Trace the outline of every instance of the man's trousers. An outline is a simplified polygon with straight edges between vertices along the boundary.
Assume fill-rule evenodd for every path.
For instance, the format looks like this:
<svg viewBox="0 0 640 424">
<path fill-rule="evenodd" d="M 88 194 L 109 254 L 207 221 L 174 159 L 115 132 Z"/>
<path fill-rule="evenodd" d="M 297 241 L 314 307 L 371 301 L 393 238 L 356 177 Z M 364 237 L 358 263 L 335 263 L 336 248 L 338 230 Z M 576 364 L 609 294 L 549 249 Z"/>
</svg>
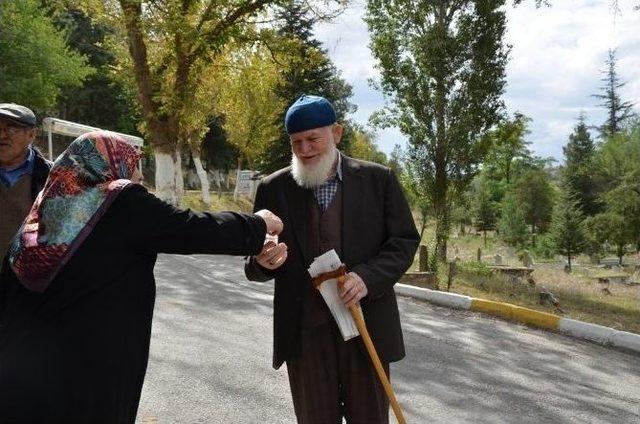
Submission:
<svg viewBox="0 0 640 424">
<path fill-rule="evenodd" d="M 303 329 L 298 352 L 293 358 L 287 361 L 287 368 L 296 416 L 299 424 L 340 424 L 344 415 L 348 424 L 388 424 L 389 405 L 388 400 L 360 336 L 344 342 L 336 324 L 333 320 L 317 327 Z M 389 375 L 388 363 L 383 363 L 384 370 Z"/>
</svg>

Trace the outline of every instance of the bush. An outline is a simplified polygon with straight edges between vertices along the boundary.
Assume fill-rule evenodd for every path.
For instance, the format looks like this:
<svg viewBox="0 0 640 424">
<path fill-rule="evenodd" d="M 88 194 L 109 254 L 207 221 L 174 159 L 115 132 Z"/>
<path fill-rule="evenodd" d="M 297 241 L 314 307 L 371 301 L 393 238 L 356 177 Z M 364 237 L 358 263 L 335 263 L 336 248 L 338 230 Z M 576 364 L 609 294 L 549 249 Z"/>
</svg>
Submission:
<svg viewBox="0 0 640 424">
<path fill-rule="evenodd" d="M 475 276 L 486 277 L 490 277 L 493 273 L 493 271 L 488 264 L 483 262 L 471 261 L 469 262 L 460 262 L 458 265 L 459 272 L 469 275 Z"/>
</svg>

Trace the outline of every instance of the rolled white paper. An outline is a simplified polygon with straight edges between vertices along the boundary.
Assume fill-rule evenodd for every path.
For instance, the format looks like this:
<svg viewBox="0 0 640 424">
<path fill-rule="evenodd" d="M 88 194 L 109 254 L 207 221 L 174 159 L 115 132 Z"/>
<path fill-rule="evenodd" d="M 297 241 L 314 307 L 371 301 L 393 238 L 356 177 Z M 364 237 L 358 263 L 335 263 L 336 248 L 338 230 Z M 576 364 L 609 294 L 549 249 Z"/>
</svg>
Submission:
<svg viewBox="0 0 640 424">
<path fill-rule="evenodd" d="M 355 337 L 359 335 L 356 325 L 349 311 L 340 298 L 338 291 L 338 283 L 337 279 L 330 279 L 325 281 L 319 286 L 319 290 L 338 326 L 342 336 L 345 341 Z M 339 268 L 342 264 L 336 252 L 333 249 L 314 259 L 308 270 L 309 274 L 314 278 L 323 273 L 334 271 Z"/>
</svg>

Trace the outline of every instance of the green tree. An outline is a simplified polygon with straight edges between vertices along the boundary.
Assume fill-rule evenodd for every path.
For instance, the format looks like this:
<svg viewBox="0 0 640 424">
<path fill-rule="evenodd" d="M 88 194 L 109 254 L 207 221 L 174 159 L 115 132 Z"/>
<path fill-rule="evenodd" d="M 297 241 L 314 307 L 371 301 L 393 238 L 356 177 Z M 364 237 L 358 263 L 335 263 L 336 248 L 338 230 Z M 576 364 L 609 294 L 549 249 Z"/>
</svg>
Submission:
<svg viewBox="0 0 640 424">
<path fill-rule="evenodd" d="M 612 211 L 607 211 L 588 218 L 585 222 L 589 232 L 594 233 L 590 236 L 595 238 L 601 244 L 605 242 L 612 244 L 615 248 L 618 259 L 620 265 L 622 265 L 624 255 L 626 252 L 626 245 L 634 241 L 632 232 L 624 216 Z"/>
<path fill-rule="evenodd" d="M 621 131 L 607 138 L 597 151 L 595 159 L 595 172 L 602 190 L 599 196 L 603 211 L 593 217 L 588 222 L 592 238 L 599 243 L 607 242 L 616 246 L 616 252 L 621 263 L 626 249 L 626 245 L 633 243 L 640 252 L 640 121 L 637 120 Z"/>
<path fill-rule="evenodd" d="M 489 140 L 491 146 L 485 162 L 485 166 L 492 175 L 499 180 L 502 179 L 508 184 L 511 182 L 516 162 L 530 162 L 532 159 L 532 154 L 528 147 L 531 143 L 526 141 L 525 137 L 529 132 L 528 127 L 532 119 L 518 112 L 515 112 L 513 119 L 506 119 L 498 124 L 496 128 L 489 132 L 486 136 Z"/>
<path fill-rule="evenodd" d="M 45 10 L 39 6 L 40 2 L 36 0 L 22 0 L 20 1 L 0 1 L 0 97 L 3 102 L 14 102 L 25 105 L 40 112 L 51 111 L 55 105 L 64 87 L 78 87 L 94 70 L 87 63 L 87 59 L 67 45 L 65 31 L 56 28 Z"/>
<path fill-rule="evenodd" d="M 354 133 L 347 120 L 347 115 L 357 109 L 349 102 L 352 92 L 352 87 L 342 79 L 339 72 L 329 58 L 320 41 L 314 38 L 312 30 L 318 18 L 306 3 L 298 0 L 290 0 L 277 11 L 277 17 L 279 24 L 274 42 L 279 45 L 271 49 L 277 52 L 278 62 L 281 72 L 279 82 L 275 88 L 275 92 L 285 106 L 280 110 L 275 122 L 279 130 L 279 136 L 270 146 L 257 163 L 258 169 L 266 174 L 289 165 L 291 158 L 289 139 L 284 129 L 284 118 L 287 108 L 303 94 L 309 94 L 323 96 L 331 102 L 336 110 L 337 120 L 345 126 L 343 137 L 340 148 L 347 150 L 351 138 Z"/>
<path fill-rule="evenodd" d="M 607 138 L 597 151 L 595 159 L 594 173 L 598 179 L 598 183 L 601 187 L 601 192 L 604 193 L 620 185 L 625 176 L 636 171 L 640 163 L 640 120 L 634 123 L 627 128 L 611 137 Z"/>
<path fill-rule="evenodd" d="M 599 212 L 600 208 L 597 199 L 597 184 L 594 175 L 594 168 L 595 146 L 587 127 L 584 114 L 581 114 L 575 127 L 573 132 L 569 137 L 569 141 L 563 149 L 565 160 L 565 166 L 563 172 L 563 179 L 568 190 L 575 194 L 579 206 L 583 213 L 588 216 L 592 216 Z"/>
<path fill-rule="evenodd" d="M 407 196 L 409 202 L 413 209 L 418 209 L 420 216 L 420 234 L 421 240 L 426 228 L 427 220 L 430 214 L 432 204 L 428 190 L 431 181 L 420 171 L 421 163 L 417 161 L 411 155 L 407 155 L 403 161 L 404 171 L 401 175 L 401 183 Z"/>
<path fill-rule="evenodd" d="M 624 231 L 628 238 L 627 242 L 635 245 L 637 251 L 640 251 L 640 164 L 635 171 L 629 173 L 623 177 L 619 185 L 606 193 L 602 196 L 608 213 L 612 213 L 623 218 Z"/>
<path fill-rule="evenodd" d="M 544 170 L 536 169 L 525 172 L 513 185 L 512 189 L 524 212 L 526 221 L 530 226 L 531 232 L 534 236 L 532 244 L 535 246 L 535 235 L 545 231 L 550 223 L 555 193 L 548 175 Z"/>
<path fill-rule="evenodd" d="M 606 61 L 606 70 L 603 72 L 604 76 L 601 80 L 605 85 L 601 87 L 601 94 L 596 94 L 592 96 L 599 99 L 603 102 L 599 105 L 607 109 L 607 119 L 599 128 L 602 138 L 611 136 L 617 133 L 622 129 L 625 122 L 634 116 L 633 109 L 633 103 L 622 100 L 619 91 L 627 82 L 621 82 L 616 69 L 616 63 L 615 50 L 610 49 Z"/>
<path fill-rule="evenodd" d="M 507 193 L 500 205 L 501 211 L 501 215 L 498 224 L 500 235 L 506 242 L 513 246 L 520 247 L 526 245 L 529 233 L 527 229 L 527 225 L 524 212 L 519 202 L 512 193 Z"/>
<path fill-rule="evenodd" d="M 237 168 L 241 168 L 241 160 L 245 160 L 250 170 L 255 168 L 256 161 L 267 149 L 268 143 L 279 136 L 279 127 L 274 123 L 284 106 L 283 101 L 274 93 L 274 88 L 279 81 L 279 77 L 276 64 L 272 61 L 265 49 L 258 46 L 248 48 L 235 48 L 224 58 L 221 64 L 223 69 L 215 80 L 215 85 L 225 88 L 217 90 L 218 109 L 225 117 L 224 126 L 228 141 L 234 146 L 240 154 Z"/>
<path fill-rule="evenodd" d="M 400 175 L 404 172 L 404 168 L 403 164 L 404 160 L 404 153 L 401 146 L 399 144 L 395 144 L 388 161 L 388 166 L 397 174 L 395 175 Z"/>
<path fill-rule="evenodd" d="M 471 190 L 467 189 L 459 193 L 454 199 L 451 211 L 451 219 L 452 225 L 458 225 L 460 235 L 466 235 L 467 227 L 472 225 L 474 220 L 473 205 L 473 198 Z"/>
<path fill-rule="evenodd" d="M 57 108 L 58 116 L 65 119 L 101 128 L 137 135 L 137 122 L 140 118 L 139 114 L 135 107 L 135 94 L 120 82 L 112 80 L 110 66 L 116 59 L 112 52 L 102 47 L 106 39 L 112 32 L 107 26 L 99 22 L 94 21 L 79 9 L 69 9 L 53 15 L 58 25 L 64 27 L 68 34 L 68 45 L 88 58 L 89 64 L 97 71 L 86 78 L 82 86 L 65 87 L 62 91 Z"/>
<path fill-rule="evenodd" d="M 484 246 L 487 247 L 487 231 L 495 229 L 497 218 L 497 205 L 494 198 L 494 191 L 491 187 L 492 183 L 484 174 L 480 174 L 474 181 L 472 185 L 473 193 L 473 212 L 475 219 L 476 229 L 483 232 Z"/>
<path fill-rule="evenodd" d="M 353 135 L 347 150 L 343 151 L 349 156 L 360 159 L 378 163 L 384 165 L 388 164 L 387 158 L 384 152 L 380 151 L 376 144 L 374 134 L 359 125 L 353 125 L 354 134 Z"/>
<path fill-rule="evenodd" d="M 569 269 L 571 270 L 572 258 L 584 250 L 586 242 L 586 237 L 584 223 L 584 216 L 577 201 L 571 196 L 569 189 L 562 192 L 559 201 L 555 204 L 550 233 L 555 245 L 562 254 L 566 255 Z"/>
<path fill-rule="evenodd" d="M 482 137 L 499 119 L 503 104 L 500 97 L 504 90 L 507 49 L 503 42 L 505 27 L 504 1 L 459 1 L 453 2 L 368 0 L 365 18 L 371 35 L 371 48 L 381 75 L 379 87 L 390 102 L 385 109 L 373 117 L 372 121 L 379 126 L 396 126 L 409 137 L 410 153 L 427 191 L 436 220 L 435 258 L 445 259 L 450 225 L 450 208 L 454 197 L 464 189 L 477 171 L 486 150 Z"/>
<path fill-rule="evenodd" d="M 232 0 L 221 2 L 210 0 L 162 0 L 156 1 L 126 0 L 112 1 L 85 0 L 91 10 L 91 15 L 106 22 L 115 33 L 107 45 L 118 56 L 118 61 L 113 67 L 114 72 L 134 86 L 143 119 L 141 130 L 147 137 L 153 149 L 156 167 L 156 194 L 171 203 L 177 203 L 182 195 L 181 146 L 193 146 L 201 141 L 213 116 L 217 115 L 214 102 L 206 101 L 211 73 L 216 71 L 215 64 L 230 42 L 257 38 L 256 23 L 270 5 L 277 4 L 280 0 Z"/>
<path fill-rule="evenodd" d="M 210 169 L 216 169 L 227 172 L 236 166 L 238 153 L 234 146 L 228 142 L 228 137 L 224 129 L 224 116 L 217 116 L 210 121 L 209 125 L 209 129 L 203 140 L 202 147 L 203 158 L 205 159 L 207 164 Z"/>
</svg>

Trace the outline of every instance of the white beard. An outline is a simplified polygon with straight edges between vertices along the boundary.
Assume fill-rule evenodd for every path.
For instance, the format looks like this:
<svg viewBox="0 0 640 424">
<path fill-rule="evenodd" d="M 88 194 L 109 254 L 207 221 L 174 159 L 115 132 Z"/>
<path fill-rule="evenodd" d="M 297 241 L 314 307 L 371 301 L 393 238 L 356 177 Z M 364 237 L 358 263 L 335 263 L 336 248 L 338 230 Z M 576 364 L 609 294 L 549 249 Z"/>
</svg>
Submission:
<svg viewBox="0 0 640 424">
<path fill-rule="evenodd" d="M 304 165 L 301 160 L 292 153 L 291 167 L 292 165 L 292 175 L 296 183 L 303 188 L 312 188 L 320 186 L 326 182 L 331 175 L 337 159 L 338 151 L 334 143 L 330 148 L 323 154 L 318 163 L 311 165 Z"/>
</svg>

